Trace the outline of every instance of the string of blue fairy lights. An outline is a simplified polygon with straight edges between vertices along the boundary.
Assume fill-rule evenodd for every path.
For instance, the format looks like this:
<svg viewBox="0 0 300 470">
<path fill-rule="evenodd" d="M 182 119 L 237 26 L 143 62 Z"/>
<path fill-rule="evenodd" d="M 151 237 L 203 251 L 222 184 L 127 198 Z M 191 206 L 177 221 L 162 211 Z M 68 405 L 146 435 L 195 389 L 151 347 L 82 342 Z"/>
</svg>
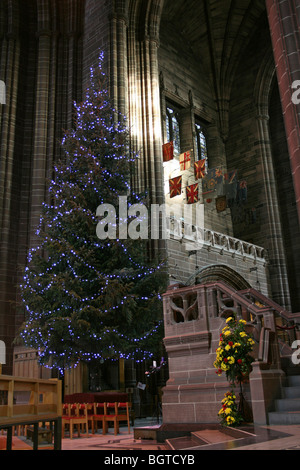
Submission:
<svg viewBox="0 0 300 470">
<path fill-rule="evenodd" d="M 133 259 L 124 243 L 120 240 L 115 240 L 130 264 L 135 269 L 125 269 L 124 272 L 112 273 L 102 272 L 93 263 L 88 261 L 65 239 L 44 235 L 38 247 L 29 249 L 27 266 L 25 270 L 21 292 L 28 316 L 25 327 L 21 335 L 23 339 L 38 347 L 41 359 L 52 357 L 54 362 L 46 366 L 59 368 L 60 358 L 74 366 L 74 357 L 78 355 L 78 364 L 82 359 L 88 361 L 110 357 L 132 359 L 143 361 L 153 357 L 153 353 L 142 346 L 142 343 L 157 333 L 162 324 L 162 320 L 147 332 L 136 338 L 124 334 L 116 328 L 107 328 L 100 333 L 91 332 L 85 336 L 85 340 L 99 345 L 94 352 L 90 352 L 74 349 L 62 351 L 55 351 L 52 346 L 51 336 L 57 321 L 64 322 L 68 329 L 70 339 L 77 340 L 72 323 L 72 315 L 76 309 L 78 316 L 87 309 L 94 309 L 98 299 L 109 286 L 109 282 L 114 280 L 119 281 L 123 279 L 132 282 L 142 279 L 159 271 L 163 267 L 163 262 L 154 267 L 146 267 Z M 128 167 L 117 165 L 129 164 L 136 161 L 137 156 L 130 153 L 126 143 L 128 134 L 126 118 L 110 107 L 107 89 L 88 89 L 86 95 L 86 101 L 82 104 L 74 104 L 76 113 L 76 128 L 65 134 L 61 141 L 69 164 L 56 164 L 54 170 L 56 177 L 50 182 L 49 193 L 53 203 L 43 203 L 44 216 L 42 216 L 36 233 L 40 236 L 47 230 L 63 231 L 64 227 L 63 221 L 77 214 L 85 216 L 96 225 L 98 220 L 93 211 L 79 205 L 70 207 L 71 201 L 76 204 L 82 196 L 78 192 L 93 192 L 98 199 L 99 204 L 104 203 L 103 196 L 104 189 L 117 196 L 122 191 L 130 195 L 132 200 L 141 201 L 140 196 L 133 191 L 128 179 Z M 56 282 L 60 282 L 60 288 L 66 297 L 71 299 L 71 305 L 65 302 L 56 308 L 42 308 L 38 311 L 31 307 L 25 297 L 45 296 L 55 286 Z M 78 292 L 72 292 L 59 277 L 59 263 L 65 263 L 70 275 L 81 284 L 91 283 L 90 295 L 80 296 Z M 55 257 L 48 255 L 45 271 L 37 273 L 29 268 L 38 252 L 44 253 L 53 243 L 59 248 L 59 255 Z M 110 247 L 110 243 L 98 243 L 91 237 L 85 239 L 71 230 L 71 236 L 80 244 L 94 250 L 104 250 Z M 122 296 L 117 305 L 113 305 L 108 308 L 97 308 L 99 315 L 112 314 L 134 297 L 130 294 Z M 111 337 L 117 338 L 134 346 L 133 350 L 125 353 L 117 345 L 105 344 L 106 339 Z M 156 298 L 161 299 L 160 294 L 138 295 L 138 301 L 148 301 Z M 119 117 L 119 121 L 100 115 L 109 110 L 115 115 Z M 74 266 L 79 265 L 88 272 L 89 276 L 79 275 Z M 99 59 L 99 73 L 105 77 L 101 67 L 105 55 L 101 53 Z M 83 173 L 82 163 L 94 166 Z M 48 328 L 46 337 L 42 325 L 42 318 L 46 323 Z M 100 173 L 96 182 L 94 178 L 96 169 Z M 89 75 L 94 81 L 94 72 L 92 68 Z M 103 132 L 98 134 L 94 131 L 100 127 Z M 98 289 L 96 293 L 92 292 L 96 285 Z M 67 191 L 68 201 L 63 197 Z M 101 342 L 105 345 L 101 351 Z M 52 279 L 46 280 L 50 274 Z M 112 186 L 117 181 L 117 187 Z M 55 315 L 60 315 L 58 320 Z M 91 151 L 92 146 L 96 147 Z M 61 341 L 63 347 L 63 337 Z"/>
</svg>

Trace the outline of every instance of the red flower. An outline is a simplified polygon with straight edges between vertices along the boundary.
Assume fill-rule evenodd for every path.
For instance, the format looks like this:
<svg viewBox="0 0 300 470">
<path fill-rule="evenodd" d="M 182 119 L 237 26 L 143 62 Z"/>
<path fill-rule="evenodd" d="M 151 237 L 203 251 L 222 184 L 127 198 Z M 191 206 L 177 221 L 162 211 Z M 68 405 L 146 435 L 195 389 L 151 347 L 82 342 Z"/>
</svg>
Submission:
<svg viewBox="0 0 300 470">
<path fill-rule="evenodd" d="M 230 341 L 228 344 L 231 348 L 233 346 L 233 342 Z"/>
<path fill-rule="evenodd" d="M 243 360 L 242 362 L 242 359 L 239 359 L 237 360 L 238 364 L 242 364 Z"/>
<path fill-rule="evenodd" d="M 226 358 L 224 358 L 224 362 L 227 363 L 228 361 L 228 359 Z"/>
</svg>

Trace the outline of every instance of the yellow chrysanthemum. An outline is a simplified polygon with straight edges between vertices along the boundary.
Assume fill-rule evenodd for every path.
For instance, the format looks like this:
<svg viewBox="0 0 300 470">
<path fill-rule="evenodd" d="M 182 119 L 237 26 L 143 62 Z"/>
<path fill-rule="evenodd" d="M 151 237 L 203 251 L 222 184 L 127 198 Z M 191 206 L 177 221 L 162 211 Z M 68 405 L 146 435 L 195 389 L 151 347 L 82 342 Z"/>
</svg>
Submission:
<svg viewBox="0 0 300 470">
<path fill-rule="evenodd" d="M 226 419 L 227 423 L 230 424 L 231 424 L 235 423 L 235 419 L 231 416 L 228 416 Z"/>
</svg>

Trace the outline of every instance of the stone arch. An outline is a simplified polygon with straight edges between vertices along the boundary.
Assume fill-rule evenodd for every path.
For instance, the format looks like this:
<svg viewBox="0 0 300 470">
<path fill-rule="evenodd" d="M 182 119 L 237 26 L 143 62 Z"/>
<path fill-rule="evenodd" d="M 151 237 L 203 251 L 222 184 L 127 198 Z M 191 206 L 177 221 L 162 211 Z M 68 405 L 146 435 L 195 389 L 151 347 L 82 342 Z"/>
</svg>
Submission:
<svg viewBox="0 0 300 470">
<path fill-rule="evenodd" d="M 145 2 L 140 0 L 129 0 L 129 23 L 131 28 L 136 32 L 138 39 L 142 39 L 146 36 L 157 39 L 158 41 L 159 35 L 159 31 L 161 15 L 163 7 L 164 1 L 158 0 L 149 0 Z"/>
<path fill-rule="evenodd" d="M 242 290 L 251 288 L 251 286 L 239 273 L 225 265 L 219 264 L 221 265 L 211 265 L 198 269 L 193 276 L 197 284 L 206 284 L 208 283 L 222 281 L 229 285 L 233 288 L 237 290 Z M 189 281 L 192 281 L 191 277 Z"/>
<path fill-rule="evenodd" d="M 255 85 L 254 92 L 254 100 L 257 110 L 258 115 L 264 116 L 268 116 L 269 111 L 269 107 L 270 97 L 275 77 L 276 70 L 274 60 L 272 55 L 268 49 L 259 71 Z"/>
</svg>

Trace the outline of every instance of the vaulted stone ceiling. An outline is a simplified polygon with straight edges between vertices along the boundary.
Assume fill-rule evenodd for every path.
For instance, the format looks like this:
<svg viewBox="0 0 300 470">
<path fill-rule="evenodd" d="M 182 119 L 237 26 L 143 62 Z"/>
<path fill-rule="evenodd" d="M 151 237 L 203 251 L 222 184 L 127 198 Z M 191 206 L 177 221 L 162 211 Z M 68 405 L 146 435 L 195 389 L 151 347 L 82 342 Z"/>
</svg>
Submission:
<svg viewBox="0 0 300 470">
<path fill-rule="evenodd" d="M 200 62 L 202 69 L 210 81 L 218 108 L 221 123 L 225 139 L 227 132 L 227 118 L 231 89 L 234 82 L 235 72 L 245 51 L 248 44 L 260 27 L 266 27 L 265 0 L 188 0 L 164 0 L 160 28 L 166 28 L 181 37 L 182 44 L 189 48 L 196 60 Z"/>
<path fill-rule="evenodd" d="M 165 0 L 162 12 L 161 27 L 166 23 L 173 26 L 174 32 L 181 35 L 182 39 L 205 64 L 213 61 L 217 76 L 229 74 L 229 70 L 234 67 L 233 63 L 252 36 L 259 25 L 260 19 L 265 10 L 265 4 L 264 0 L 188 0 Z"/>
</svg>

